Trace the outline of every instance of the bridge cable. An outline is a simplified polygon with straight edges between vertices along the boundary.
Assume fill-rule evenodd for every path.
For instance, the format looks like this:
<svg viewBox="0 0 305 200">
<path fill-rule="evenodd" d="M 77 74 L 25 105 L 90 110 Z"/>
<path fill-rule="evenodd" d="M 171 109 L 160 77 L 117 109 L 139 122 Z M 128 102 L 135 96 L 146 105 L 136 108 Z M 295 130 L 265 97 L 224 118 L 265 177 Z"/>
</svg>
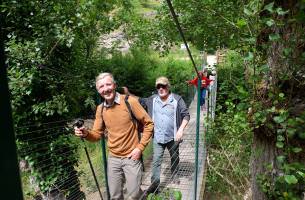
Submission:
<svg viewBox="0 0 305 200">
<path fill-rule="evenodd" d="M 201 77 L 196 66 L 193 58 L 190 51 L 184 35 L 178 20 L 178 18 L 175 12 L 171 2 L 170 0 L 166 0 L 171 13 L 174 20 L 177 28 L 182 38 L 185 45 L 190 58 L 192 62 L 194 68 L 196 72 L 198 79 L 197 85 L 198 83 L 197 90 L 197 107 L 196 126 L 196 143 L 195 162 L 195 172 L 194 191 L 194 200 L 198 199 L 197 198 L 197 187 L 198 163 L 198 156 L 199 136 L 199 132 L 200 112 L 200 101 L 201 91 L 199 85 L 201 85 Z"/>
<path fill-rule="evenodd" d="M 183 32 L 179 22 L 178 19 L 178 18 L 175 12 L 171 2 L 170 0 L 166 0 L 172 16 L 182 39 L 183 39 L 184 45 L 185 45 L 189 56 L 191 60 L 195 71 L 198 77 L 200 77 L 199 72 L 198 74 L 198 70 L 195 63 L 190 50 L 186 40 Z"/>
</svg>

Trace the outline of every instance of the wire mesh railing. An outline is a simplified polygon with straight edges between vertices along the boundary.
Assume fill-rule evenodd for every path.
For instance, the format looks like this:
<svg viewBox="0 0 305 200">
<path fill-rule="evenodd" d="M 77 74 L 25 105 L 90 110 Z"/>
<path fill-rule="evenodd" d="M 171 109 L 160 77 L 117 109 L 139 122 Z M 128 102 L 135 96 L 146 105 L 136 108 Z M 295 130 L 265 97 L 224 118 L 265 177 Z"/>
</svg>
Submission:
<svg viewBox="0 0 305 200">
<path fill-rule="evenodd" d="M 40 199 L 54 200 L 69 199 L 100 199 L 98 189 L 93 177 L 89 164 L 88 156 L 86 156 L 85 146 L 88 151 L 101 191 L 105 192 L 105 186 L 103 164 L 101 156 L 101 146 L 97 143 L 84 143 L 79 139 L 72 135 L 72 130 L 69 121 L 59 124 L 48 124 L 49 129 L 43 126 L 41 127 L 29 126 L 35 127 L 35 131 L 29 131 L 30 128 L 20 128 L 16 134 L 18 147 L 17 152 L 19 156 L 19 161 L 23 190 L 23 194 L 25 200 Z"/>
<path fill-rule="evenodd" d="M 217 91 L 217 80 L 215 76 L 215 79 L 209 90 L 206 101 L 207 107 L 208 107 L 207 112 L 202 110 L 198 113 L 197 110 L 197 94 L 189 107 L 191 118 L 187 127 L 185 130 L 185 134 L 182 142 L 179 147 L 180 159 L 179 169 L 176 174 L 172 174 L 170 170 L 171 166 L 169 151 L 165 151 L 161 168 L 161 182 L 157 189 L 151 196 L 152 199 L 154 197 L 164 199 L 200 199 L 203 193 L 205 181 L 205 166 L 207 153 L 206 148 L 206 142 L 207 122 L 208 118 L 215 117 L 216 95 Z M 195 162 L 196 158 L 195 156 L 196 146 L 196 117 L 197 113 L 201 116 L 199 129 L 198 148 L 198 158 L 197 167 Z M 150 168 L 148 168 L 149 171 L 144 175 L 143 186 L 144 189 L 148 188 L 151 183 Z M 198 171 L 197 176 L 198 180 L 195 182 L 196 175 L 195 170 L 198 166 Z M 175 182 L 176 178 L 174 176 L 178 177 L 179 183 Z M 175 198 L 180 195 L 182 195 L 178 198 Z"/>
<path fill-rule="evenodd" d="M 55 127 L 48 130 L 44 126 L 31 131 L 27 129 L 23 133 L 21 128 L 17 134 L 17 138 L 27 136 L 27 139 L 23 138 L 20 142 L 18 152 L 21 159 L 20 164 L 24 194 L 24 199 L 94 199 L 100 199 L 98 190 L 84 150 L 84 145 L 87 146 L 89 153 L 104 199 L 107 199 L 105 180 L 105 173 L 101 154 L 102 148 L 99 143 L 87 143 L 83 144 L 79 139 L 65 132 L 73 132 L 69 127 L 69 123 L 66 121 L 60 124 L 51 124 Z M 203 182 L 206 152 L 205 145 L 205 120 L 207 116 L 214 117 L 217 83 L 217 79 L 209 91 L 207 101 L 208 109 L 208 113 L 200 112 L 202 119 L 199 126 L 198 165 L 198 185 L 194 186 L 195 167 L 196 129 L 196 107 L 197 96 L 189 107 L 190 113 L 193 113 L 185 132 L 183 141 L 180 145 L 180 160 L 179 169 L 176 174 L 171 174 L 170 167 L 170 157 L 167 151 L 165 152 L 161 168 L 161 182 L 159 188 L 159 196 L 164 199 L 177 194 L 174 192 L 180 192 L 183 199 L 194 199 L 194 187 L 198 187 L 197 195 L 200 200 L 200 189 Z M 147 188 L 150 184 L 150 174 L 151 172 L 150 163 L 152 152 L 152 147 L 150 143 L 145 158 L 145 172 L 143 178 L 143 190 Z M 60 146 L 56 146 L 56 142 L 52 142 L 50 138 L 54 139 L 55 136 L 60 140 L 66 141 L 66 145 Z M 88 128 L 92 125 L 93 120 L 86 120 Z M 177 177 L 181 183 L 173 182 Z M 59 176 L 60 178 L 52 179 L 52 176 Z M 77 157 L 69 158 L 76 153 Z M 42 131 L 44 134 L 37 134 Z"/>
</svg>

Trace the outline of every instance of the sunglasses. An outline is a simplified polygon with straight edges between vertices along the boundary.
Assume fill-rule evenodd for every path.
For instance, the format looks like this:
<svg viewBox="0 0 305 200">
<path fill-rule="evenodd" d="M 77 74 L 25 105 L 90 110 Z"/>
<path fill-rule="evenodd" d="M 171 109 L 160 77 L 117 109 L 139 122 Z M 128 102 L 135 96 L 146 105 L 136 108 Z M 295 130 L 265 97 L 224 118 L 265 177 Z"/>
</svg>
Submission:
<svg viewBox="0 0 305 200">
<path fill-rule="evenodd" d="M 161 89 L 159 88 L 166 89 L 167 87 L 167 85 L 162 84 L 158 84 L 156 87 L 156 89 Z"/>
</svg>

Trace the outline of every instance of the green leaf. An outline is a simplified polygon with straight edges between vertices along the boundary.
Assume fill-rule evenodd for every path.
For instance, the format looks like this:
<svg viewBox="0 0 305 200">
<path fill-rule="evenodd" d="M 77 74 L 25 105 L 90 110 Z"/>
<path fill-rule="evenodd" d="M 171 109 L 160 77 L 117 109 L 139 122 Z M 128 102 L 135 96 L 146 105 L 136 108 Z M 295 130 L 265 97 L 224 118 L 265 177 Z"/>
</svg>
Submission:
<svg viewBox="0 0 305 200">
<path fill-rule="evenodd" d="M 244 7 L 244 12 L 246 15 L 251 16 L 252 14 L 252 13 L 249 9 L 245 8 Z"/>
<path fill-rule="evenodd" d="M 251 52 L 248 52 L 247 56 L 244 58 L 244 60 L 249 61 L 253 60 L 254 56 L 255 55 Z"/>
<path fill-rule="evenodd" d="M 297 171 L 297 175 L 298 173 L 301 177 L 305 178 L 305 173 L 301 172 L 302 171 Z"/>
<path fill-rule="evenodd" d="M 246 38 L 243 40 L 249 43 L 254 44 L 255 44 L 257 40 L 256 39 L 258 38 L 254 37 L 248 37 L 250 38 Z"/>
<path fill-rule="evenodd" d="M 282 135 L 278 135 L 277 137 L 277 141 L 284 141 L 285 139 Z"/>
<path fill-rule="evenodd" d="M 236 24 L 239 28 L 241 28 L 247 25 L 247 21 L 244 19 L 239 19 Z"/>
<path fill-rule="evenodd" d="M 280 39 L 280 35 L 277 33 L 273 34 L 270 34 L 269 36 L 269 40 L 272 41 L 276 41 Z"/>
<path fill-rule="evenodd" d="M 284 97 L 284 93 L 280 93 L 279 96 L 279 97 L 283 98 Z"/>
<path fill-rule="evenodd" d="M 301 139 L 305 139 L 305 132 L 301 132 L 303 133 L 298 133 L 298 135 Z"/>
<path fill-rule="evenodd" d="M 295 135 L 296 131 L 297 130 L 293 128 L 289 128 L 287 129 L 288 137 L 291 138 Z"/>
<path fill-rule="evenodd" d="M 277 14 L 282 16 L 288 13 L 289 11 L 290 10 L 285 11 L 284 12 L 282 8 L 277 8 L 276 10 Z"/>
<path fill-rule="evenodd" d="M 271 13 L 275 12 L 274 11 L 273 9 L 274 3 L 275 2 L 272 2 L 268 4 L 263 8 L 266 10 L 270 12 Z"/>
<path fill-rule="evenodd" d="M 289 184 L 296 184 L 298 181 L 294 175 L 285 175 L 285 181 Z"/>
<path fill-rule="evenodd" d="M 279 124 L 285 121 L 286 117 L 281 115 L 279 116 L 277 116 L 273 117 L 273 120 L 277 123 Z"/>
<path fill-rule="evenodd" d="M 174 196 L 175 200 L 181 200 L 182 199 L 182 195 L 181 191 L 174 191 Z"/>
<path fill-rule="evenodd" d="M 281 148 L 285 147 L 284 146 L 284 143 L 279 141 L 277 142 L 276 143 L 276 147 Z"/>
<path fill-rule="evenodd" d="M 272 19 L 268 19 L 266 22 L 266 24 L 270 27 L 275 24 L 274 20 Z"/>
<path fill-rule="evenodd" d="M 280 163 L 283 163 L 285 160 L 285 156 L 279 156 L 277 158 L 276 156 L 276 160 Z"/>
<path fill-rule="evenodd" d="M 273 168 L 273 164 L 271 163 L 267 165 L 266 168 L 271 171 Z"/>
<path fill-rule="evenodd" d="M 278 124 L 282 123 L 282 122 L 286 120 L 284 119 L 280 116 L 276 116 L 272 118 L 274 119 L 273 120 Z"/>
<path fill-rule="evenodd" d="M 298 153 L 302 151 L 302 148 L 296 147 L 291 150 L 295 153 Z"/>
</svg>

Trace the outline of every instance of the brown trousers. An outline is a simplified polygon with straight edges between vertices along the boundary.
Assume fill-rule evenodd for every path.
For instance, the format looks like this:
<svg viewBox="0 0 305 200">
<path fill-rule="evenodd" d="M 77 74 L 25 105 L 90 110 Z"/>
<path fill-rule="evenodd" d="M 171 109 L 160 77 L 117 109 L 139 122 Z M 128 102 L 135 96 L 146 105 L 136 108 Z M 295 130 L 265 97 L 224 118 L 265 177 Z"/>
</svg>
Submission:
<svg viewBox="0 0 305 200">
<path fill-rule="evenodd" d="M 108 180 L 110 195 L 110 200 L 123 200 L 125 195 L 125 199 L 132 200 L 137 200 L 141 198 L 142 192 L 141 187 L 140 189 L 142 178 L 142 163 L 138 160 L 133 160 L 129 158 L 122 158 L 116 157 L 109 155 L 108 160 Z M 127 194 L 123 195 L 124 179 L 126 182 Z"/>
</svg>

